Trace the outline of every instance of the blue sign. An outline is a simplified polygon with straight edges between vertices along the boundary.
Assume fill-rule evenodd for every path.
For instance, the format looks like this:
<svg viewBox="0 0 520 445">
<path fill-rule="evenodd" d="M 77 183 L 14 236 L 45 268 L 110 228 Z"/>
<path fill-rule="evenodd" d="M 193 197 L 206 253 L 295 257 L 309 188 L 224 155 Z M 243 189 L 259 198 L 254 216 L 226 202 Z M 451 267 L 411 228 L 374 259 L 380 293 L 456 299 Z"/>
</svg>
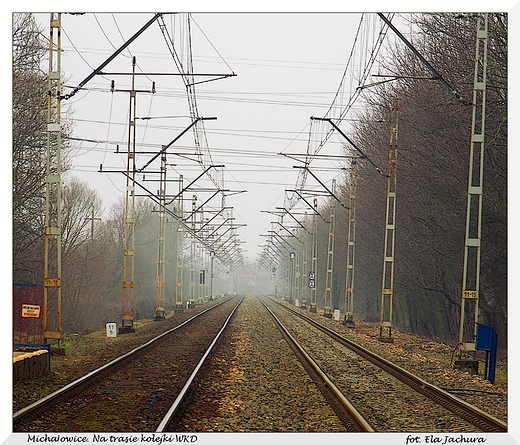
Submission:
<svg viewBox="0 0 520 445">
<path fill-rule="evenodd" d="M 498 336 L 494 328 L 483 324 L 477 323 L 477 334 L 476 349 L 486 351 L 486 360 L 484 374 L 484 378 L 488 380 L 493 384 L 495 380 L 496 362 L 497 352 Z"/>
</svg>

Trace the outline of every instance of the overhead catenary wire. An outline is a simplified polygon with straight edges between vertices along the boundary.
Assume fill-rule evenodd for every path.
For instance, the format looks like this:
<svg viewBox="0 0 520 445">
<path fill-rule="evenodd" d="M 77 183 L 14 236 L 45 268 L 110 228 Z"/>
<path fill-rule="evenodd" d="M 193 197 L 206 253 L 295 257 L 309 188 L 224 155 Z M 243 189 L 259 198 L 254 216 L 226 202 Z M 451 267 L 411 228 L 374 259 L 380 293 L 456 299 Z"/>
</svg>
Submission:
<svg viewBox="0 0 520 445">
<path fill-rule="evenodd" d="M 221 146 L 219 147 L 211 149 L 214 157 L 221 155 L 229 158 L 237 156 L 244 157 L 238 161 L 242 161 L 244 162 L 228 161 L 229 162 L 224 161 L 227 171 L 233 167 L 232 172 L 238 171 L 240 172 L 249 170 L 253 172 L 254 168 L 249 169 L 247 162 L 250 160 L 247 158 L 252 158 L 269 157 L 270 160 L 275 158 L 277 154 L 263 154 L 255 150 L 248 151 L 245 144 L 250 142 L 244 139 L 240 145 L 233 143 L 230 145 L 236 145 L 230 149 L 226 148 L 226 143 L 216 144 Z M 302 103 L 306 103 L 310 106 L 315 106 L 326 107 L 325 101 L 322 101 L 323 92 L 319 92 L 313 93 L 313 96 L 308 95 L 306 96 L 297 92 L 286 92 L 279 94 L 277 99 L 273 96 L 273 102 L 268 99 L 264 102 L 252 102 L 256 99 L 265 99 L 260 96 L 269 92 L 250 91 L 252 92 L 245 92 L 237 98 L 241 100 L 247 99 L 254 100 L 250 103 L 257 104 L 264 104 L 269 105 L 276 102 L 275 101 L 280 101 L 282 105 L 291 106 L 301 106 Z M 270 131 L 266 131 L 262 133 L 258 132 L 254 132 L 248 129 L 237 131 L 226 131 L 223 129 L 214 129 L 212 128 L 205 133 L 209 136 L 215 134 L 226 136 L 254 138 L 270 139 L 274 142 L 278 140 L 282 140 L 290 142 L 287 147 L 292 143 L 293 145 L 299 143 L 301 140 L 302 132 L 297 133 L 298 138 L 290 138 L 297 132 L 289 133 L 278 133 Z M 206 93 L 204 89 L 202 93 L 198 92 L 197 97 L 200 101 L 204 100 L 204 96 L 212 96 L 212 100 L 223 100 L 220 96 L 224 96 L 224 100 L 231 101 L 238 96 L 237 95 L 226 92 L 226 94 L 220 94 L 217 92 L 212 92 Z M 147 141 L 160 142 L 160 138 L 153 137 L 149 138 L 150 134 L 149 130 L 154 129 L 160 130 L 167 127 L 152 126 L 151 122 L 145 127 L 144 125 L 139 127 L 141 130 L 148 131 L 146 140 L 140 137 L 137 139 L 143 143 L 143 150 L 147 150 L 146 145 Z M 303 62 L 299 63 L 295 61 L 290 61 L 291 67 L 304 66 L 313 69 L 328 69 L 330 68 L 339 71 L 334 65 L 322 64 L 315 64 Z M 250 63 L 255 65 L 259 64 L 284 66 L 288 64 L 285 63 L 279 64 L 280 61 L 276 61 L 272 58 L 267 57 L 263 59 L 258 59 L 260 62 L 252 58 L 248 60 L 236 60 L 240 62 Z M 89 147 L 88 144 L 81 144 L 81 146 L 78 150 L 79 153 L 86 153 L 87 150 L 98 151 L 102 149 L 103 145 L 94 145 L 94 147 Z M 110 124 L 110 127 L 107 133 L 113 132 L 112 129 L 118 131 L 117 123 L 115 121 Z M 106 32 L 115 44 L 117 44 L 118 40 L 115 34 Z M 107 148 L 104 153 L 105 156 L 111 148 L 108 142 L 103 143 Z M 105 23 L 100 16 L 99 21 L 102 26 L 105 26 Z M 118 138 L 111 136 L 113 137 L 106 137 L 106 141 L 110 139 L 114 140 Z M 192 21 L 192 25 L 198 26 L 198 23 Z M 126 32 L 125 28 L 121 27 L 120 31 Z M 86 135 L 90 136 L 95 133 L 85 133 Z M 137 54 L 133 50 L 135 46 L 132 46 L 132 53 Z M 251 162 L 250 165 L 258 165 L 257 163 Z M 88 90 L 90 91 L 91 84 L 88 84 Z M 192 59 L 196 61 L 200 59 L 195 57 Z M 220 61 L 216 57 L 213 62 Z M 186 146 L 182 148 L 190 149 L 191 148 Z M 176 112 L 172 109 L 172 115 Z M 228 62 L 233 61 L 232 57 Z M 123 25 L 124 21 L 121 21 L 121 25 Z M 263 145 L 267 148 L 267 143 Z M 113 16 L 116 25 L 115 16 Z M 156 147 L 160 146 L 158 142 Z M 330 142 L 336 143 L 335 140 Z M 173 20 L 173 16 L 169 16 Z M 120 33 L 121 37 L 124 33 Z M 269 164 L 273 164 L 272 160 Z M 231 127 L 229 124 L 227 128 Z M 141 136 L 142 132 L 138 135 Z M 238 167 L 238 169 L 233 168 L 235 167 Z M 107 46 L 105 42 L 105 48 Z M 232 62 L 231 65 L 235 65 Z M 330 96 L 330 92 L 327 94 Z M 109 28 L 104 29 L 109 30 Z M 243 148 L 246 150 L 241 150 Z M 216 158 L 220 160 L 221 158 Z"/>
<path fill-rule="evenodd" d="M 202 29 L 198 24 L 192 17 L 191 20 L 197 27 L 204 36 L 221 59 L 226 65 L 229 70 L 234 73 L 234 72 L 232 69 L 223 57 L 207 36 Z"/>
<path fill-rule="evenodd" d="M 216 95 L 198 94 L 198 98 L 203 100 L 225 102 L 248 103 L 266 105 L 272 105 L 306 107 L 321 107 L 325 108 L 329 107 L 329 103 L 324 102 L 306 101 L 295 101 L 271 99 L 258 99 L 245 97 L 243 98 L 218 95 L 217 93 L 212 93 Z M 158 91 L 154 94 L 159 97 L 173 97 L 182 98 L 186 93 L 173 91 L 169 92 L 166 88 L 161 91 Z M 82 87 L 81 90 L 84 91 L 110 92 L 110 88 L 108 87 Z M 285 94 L 262 92 L 264 93 L 258 93 L 264 96 L 269 95 L 276 97 L 282 96 Z M 64 86 L 72 88 L 69 84 Z M 343 117 L 337 120 L 345 120 Z M 249 95 L 249 93 L 244 93 L 245 95 Z"/>
<path fill-rule="evenodd" d="M 70 97 L 81 89 L 85 88 L 86 83 L 91 79 L 93 75 L 97 74 L 101 74 L 101 66 L 105 65 L 113 58 L 114 54 L 113 55 L 106 60 L 106 61 L 93 71 L 93 73 L 80 83 L 79 86 L 73 89 L 71 94 L 63 97 L 68 100 Z M 112 123 L 111 113 L 112 107 L 111 105 L 109 120 L 107 130 L 107 137 L 105 142 L 105 146 L 108 146 L 108 142 L 110 133 L 110 128 Z M 150 125 L 148 120 L 145 125 L 142 127 L 143 131 L 142 133 L 141 142 L 144 143 L 146 136 L 146 132 Z M 84 152 L 82 153 L 84 154 L 89 151 L 98 149 L 98 143 L 94 143 L 94 147 L 85 150 L 83 146 L 77 150 Z M 98 20 L 98 24 L 102 30 L 105 36 L 112 46 L 114 46 L 103 29 L 101 25 Z M 152 101 L 150 101 L 149 110 L 148 114 L 150 114 L 151 109 L 152 105 Z M 120 49 L 115 52 L 121 53 L 122 52 L 121 48 L 125 46 L 126 42 Z M 104 150 L 104 155 L 103 160 L 105 160 L 107 150 Z M 192 116 L 198 114 L 192 112 Z M 126 128 L 126 123 L 122 125 Z M 136 153 L 137 157 L 140 153 Z M 141 27 L 141 32 L 143 29 Z M 125 48 L 128 50 L 130 48 Z M 73 170 L 75 169 L 73 166 Z M 88 67 L 92 68 L 91 66 Z"/>
<path fill-rule="evenodd" d="M 343 72 L 346 66 L 342 63 L 309 61 L 281 59 L 241 58 L 228 57 L 227 60 L 232 61 L 234 65 L 271 67 L 275 68 L 304 69 L 324 71 L 336 71 Z M 140 52 L 139 51 L 132 53 L 140 58 L 168 59 L 171 57 L 165 53 L 160 53 L 152 51 Z M 107 54 L 111 52 L 105 49 L 82 47 L 77 48 L 84 54 L 92 53 L 99 54 Z M 194 56 L 192 60 L 209 63 L 219 63 L 220 58 L 209 56 Z M 216 58 L 218 62 L 213 62 Z M 68 48 L 64 47 L 65 51 Z"/>
<path fill-rule="evenodd" d="M 295 141 L 303 141 L 307 139 L 300 138 L 303 132 L 291 132 L 271 130 L 259 130 L 237 129 L 219 129 L 218 128 L 207 131 L 207 134 L 211 134 L 223 136 L 231 136 L 239 138 L 253 138 L 258 139 L 281 140 L 294 142 Z M 177 130 L 181 127 L 177 127 L 162 125 L 150 125 L 149 128 L 160 130 Z M 77 122 L 86 122 L 96 124 L 104 125 L 108 122 L 105 121 L 89 119 L 76 119 Z M 111 125 L 118 126 L 125 126 L 125 122 L 115 122 Z M 91 141 L 93 139 L 77 137 L 77 140 Z M 144 142 L 137 145 L 144 146 L 151 145 Z M 332 143 L 343 145 L 340 141 Z M 285 134 L 290 136 L 281 136 Z M 280 136 L 276 136 L 276 134 L 280 134 Z M 291 137 L 290 135 L 295 135 Z"/>
<path fill-rule="evenodd" d="M 136 32 L 133 36 L 123 43 L 123 45 L 113 53 L 84 79 L 69 93 L 63 96 L 63 99 L 69 99 L 73 96 L 96 75 L 122 52 L 150 26 L 162 15 L 160 14 L 155 14 L 147 23 Z"/>
<path fill-rule="evenodd" d="M 303 165 L 300 169 L 294 190 L 286 190 L 284 197 L 284 207 L 288 211 L 298 204 L 300 199 L 304 199 L 301 193 L 307 182 L 308 173 L 312 173 L 309 168 L 314 159 L 314 155 L 318 154 L 336 129 L 342 136 L 346 135 L 336 126 L 346 117 L 363 90 L 358 88 L 350 92 L 347 104 L 343 103 L 347 74 L 354 72 L 350 68 L 355 56 L 358 42 L 364 41 L 364 48 L 367 41 L 368 33 L 362 34 L 365 14 L 362 14 L 349 57 L 335 95 L 323 119 L 318 120 L 318 125 L 314 125 L 312 119 L 309 132 L 306 155 L 302 161 Z M 377 38 L 372 46 L 372 50 L 367 56 L 367 52 L 361 55 L 360 66 L 364 66 L 359 75 L 359 85 L 363 85 L 375 61 L 386 35 L 385 27 L 382 27 Z M 373 164 L 359 148 L 347 136 L 347 141 L 357 149 L 369 162 Z M 320 124 L 326 120 L 330 122 L 330 126 L 325 132 Z M 381 169 L 374 165 L 381 175 Z M 313 175 L 316 180 L 321 183 L 318 177 Z M 353 83 L 353 77 L 349 81 Z"/>
<path fill-rule="evenodd" d="M 328 110 L 323 117 L 331 123 L 333 119 L 340 121 L 344 119 L 346 115 L 350 110 L 361 93 L 359 88 L 349 95 L 348 103 L 340 108 L 335 104 L 342 103 L 341 94 L 343 91 L 347 76 L 348 68 L 353 62 L 357 43 L 361 40 L 362 26 L 366 14 L 362 14 L 349 57 L 341 80 L 339 86 Z M 386 34 L 384 28 L 382 28 L 367 60 L 362 60 L 360 65 L 364 66 L 359 79 L 360 84 L 364 83 L 375 61 Z M 325 134 L 310 153 L 312 133 L 313 126 L 312 125 L 309 134 L 309 143 L 307 151 L 307 164 L 311 163 L 313 159 L 313 155 L 318 153 L 329 139 L 333 132 L 337 127 L 332 126 Z M 298 178 L 297 189 L 305 186 L 307 175 L 303 170 Z M 336 115 L 333 110 L 338 110 Z"/>
</svg>

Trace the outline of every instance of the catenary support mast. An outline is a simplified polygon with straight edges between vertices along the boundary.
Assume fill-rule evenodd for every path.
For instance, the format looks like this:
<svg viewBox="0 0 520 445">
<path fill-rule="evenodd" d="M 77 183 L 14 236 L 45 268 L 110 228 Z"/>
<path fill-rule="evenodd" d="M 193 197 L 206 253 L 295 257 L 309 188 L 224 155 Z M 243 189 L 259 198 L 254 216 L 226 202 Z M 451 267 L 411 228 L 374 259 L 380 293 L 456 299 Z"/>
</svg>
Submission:
<svg viewBox="0 0 520 445">
<path fill-rule="evenodd" d="M 119 331 L 123 333 L 136 332 L 133 325 L 134 317 L 134 308 L 135 296 L 134 292 L 135 258 L 134 254 L 135 242 L 135 178 L 136 166 L 135 162 L 136 122 L 136 101 L 135 76 L 132 74 L 131 89 L 129 92 L 129 115 L 128 138 L 126 176 L 125 207 L 123 241 L 123 269 L 122 292 L 122 324 Z M 135 74 L 136 58 L 132 58 L 132 73 Z"/>
<path fill-rule="evenodd" d="M 309 273 L 309 284 L 310 292 L 309 311 L 315 313 L 317 312 L 316 287 L 317 260 L 318 254 L 318 234 L 317 236 L 318 222 L 317 218 L 318 216 L 318 207 L 317 198 L 314 198 L 314 211 L 312 223 L 313 224 L 312 237 L 311 269 Z"/>
<path fill-rule="evenodd" d="M 393 100 L 392 109 L 393 123 L 390 132 L 390 140 L 388 154 L 387 187 L 385 237 L 382 282 L 382 290 L 380 306 L 380 321 L 379 340 L 386 342 L 393 342 L 392 331 L 393 301 L 394 265 L 395 241 L 396 209 L 397 173 L 398 137 L 399 100 L 397 98 Z"/>
<path fill-rule="evenodd" d="M 343 324 L 354 329 L 355 325 L 353 318 L 354 306 L 354 275 L 355 253 L 356 210 L 357 175 L 357 161 L 352 159 L 351 164 L 349 183 L 349 199 L 348 222 L 347 242 L 346 263 L 346 271 L 344 311 L 345 314 Z"/>
<path fill-rule="evenodd" d="M 328 318 L 332 318 L 333 300 L 332 302 L 333 280 L 333 267 L 334 253 L 335 221 L 336 201 L 333 197 L 330 201 L 330 215 L 328 241 L 326 272 L 325 291 L 324 304 L 324 316 Z M 336 182 L 333 178 L 332 183 L 332 195 L 335 196 Z"/>
<path fill-rule="evenodd" d="M 167 182 L 166 178 L 167 174 L 167 157 L 165 152 L 161 156 L 159 188 L 159 192 L 158 196 L 159 200 L 158 219 L 158 236 L 157 265 L 156 299 L 156 310 L 155 319 L 160 320 L 165 318 L 165 261 L 166 239 L 165 235 L 166 219 L 166 212 L 165 208 L 166 198 L 166 186 Z"/>
<path fill-rule="evenodd" d="M 189 289 L 189 301 L 195 301 L 200 295 L 200 286 L 197 286 L 197 295 L 195 292 L 195 262 L 197 249 L 196 242 L 195 238 L 193 237 L 190 244 L 190 266 Z M 192 195 L 192 201 L 191 222 L 191 226 L 194 234 L 196 230 L 196 217 L 197 195 Z M 200 285 L 200 279 L 199 282 Z"/>
<path fill-rule="evenodd" d="M 462 295 L 458 347 L 459 366 L 467 366 L 463 363 L 462 357 L 463 351 L 469 351 L 475 363 L 477 324 L 479 313 L 480 263 L 481 249 L 482 209 L 483 188 L 485 123 L 486 109 L 487 55 L 488 27 L 488 13 L 478 18 L 477 26 L 472 118 L 467 201 L 463 277 L 462 284 Z"/>
<path fill-rule="evenodd" d="M 181 224 L 178 224 L 177 229 L 177 238 L 176 261 L 176 269 L 175 304 L 174 313 L 183 313 L 183 228 Z M 180 191 L 177 198 L 178 201 L 176 211 L 179 221 L 183 221 L 183 176 L 181 175 L 179 179 L 179 187 Z"/>
<path fill-rule="evenodd" d="M 135 208 L 136 188 L 136 119 L 137 93 L 155 93 L 155 88 L 152 84 L 152 90 L 137 90 L 135 84 L 136 56 L 132 57 L 131 87 L 129 90 L 123 89 L 116 89 L 115 82 L 112 80 L 111 92 L 124 92 L 129 93 L 129 113 L 127 150 L 125 202 L 123 234 L 123 262 L 122 285 L 122 305 L 121 309 L 122 321 L 119 331 L 122 334 L 135 332 L 134 323 L 135 291 L 134 287 L 135 273 L 135 224 L 136 212 Z"/>
<path fill-rule="evenodd" d="M 43 327 L 45 340 L 56 340 L 61 344 L 62 324 L 61 304 L 62 300 L 61 261 L 62 228 L 61 217 L 61 124 L 61 108 L 62 90 L 61 67 L 61 14 L 51 13 L 50 18 L 49 59 L 47 103 L 47 148 L 45 202 L 44 262 L 43 311 Z"/>
</svg>

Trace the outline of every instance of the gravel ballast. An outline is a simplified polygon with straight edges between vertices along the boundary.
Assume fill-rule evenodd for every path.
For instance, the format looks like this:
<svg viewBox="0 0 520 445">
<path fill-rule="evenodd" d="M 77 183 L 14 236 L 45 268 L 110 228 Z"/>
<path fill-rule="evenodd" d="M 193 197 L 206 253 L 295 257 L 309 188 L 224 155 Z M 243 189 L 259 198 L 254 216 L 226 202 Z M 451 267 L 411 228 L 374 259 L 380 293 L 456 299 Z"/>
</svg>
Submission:
<svg viewBox="0 0 520 445">
<path fill-rule="evenodd" d="M 269 316 L 256 297 L 246 297 L 236 314 L 217 352 L 212 356 L 206 370 L 211 379 L 201 379 L 193 395 L 199 401 L 181 409 L 183 417 L 172 427 L 172 431 L 211 432 L 337 432 L 346 431 L 283 339 Z M 339 322 L 281 302 L 399 365 L 429 382 L 444 388 L 500 419 L 507 421 L 507 391 L 505 386 L 493 385 L 479 377 L 455 370 L 445 358 L 453 352 L 451 346 L 393 329 L 394 343 L 383 343 L 377 340 L 378 326 L 356 320 L 356 329 L 349 329 Z M 337 380 L 342 380 L 359 404 L 359 408 L 377 431 L 422 431 L 426 432 L 477 431 L 463 421 L 454 421 L 451 415 L 439 414 L 444 420 L 427 424 L 420 418 L 432 416 L 425 413 L 425 402 L 412 401 L 403 389 L 402 407 L 391 401 L 390 394 L 399 391 L 392 378 L 381 377 L 376 370 L 353 357 L 347 373 L 342 364 L 334 364 L 335 360 L 345 361 L 348 353 L 328 339 L 320 338 L 310 326 L 297 335 L 308 350 L 315 348 L 322 368 Z M 53 356 L 51 375 L 24 382 L 16 382 L 14 386 L 14 412 L 24 406 L 140 344 L 160 332 L 180 323 L 213 302 L 195 309 L 171 316 L 161 323 L 143 322 L 136 334 L 107 339 L 102 332 L 73 337 L 70 343 L 75 346 L 64 357 Z M 280 319 L 288 318 L 289 312 L 271 303 Z M 370 402 L 365 398 L 377 386 L 380 392 L 375 401 Z M 354 367 L 370 379 L 363 382 L 354 376 Z M 400 417 L 392 412 L 394 408 L 402 413 Z"/>
</svg>

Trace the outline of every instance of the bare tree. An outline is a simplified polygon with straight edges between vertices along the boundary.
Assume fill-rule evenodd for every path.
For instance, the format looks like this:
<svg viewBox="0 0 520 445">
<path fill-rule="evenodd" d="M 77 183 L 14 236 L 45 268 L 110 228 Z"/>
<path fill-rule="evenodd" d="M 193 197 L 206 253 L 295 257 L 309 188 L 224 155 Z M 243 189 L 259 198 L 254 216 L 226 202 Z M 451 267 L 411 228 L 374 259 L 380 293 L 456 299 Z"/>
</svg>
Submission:
<svg viewBox="0 0 520 445">
<path fill-rule="evenodd" d="M 41 37 L 31 14 L 13 14 L 13 131 L 12 135 L 13 149 L 13 174 L 12 178 L 13 196 L 13 280 L 24 282 L 40 282 L 43 268 L 43 201 L 45 174 L 46 86 L 45 78 L 39 70 L 42 54 Z"/>
<path fill-rule="evenodd" d="M 39 72 L 42 59 L 47 50 L 42 33 L 31 13 L 14 13 L 12 18 L 13 26 L 12 30 L 13 48 L 13 69 L 34 72 Z"/>
<path fill-rule="evenodd" d="M 452 339 L 457 326 L 460 302 L 470 134 L 473 81 L 476 23 L 475 15 L 445 14 L 412 15 L 414 45 L 461 94 L 464 100 L 459 102 L 452 93 L 435 81 L 408 79 L 386 84 L 372 91 L 366 99 L 368 108 L 356 125 L 355 135 L 359 144 L 377 165 L 385 166 L 388 141 L 388 104 L 397 96 L 400 100 L 398 180 L 394 298 L 396 324 L 422 334 Z M 491 14 L 490 21 L 488 76 L 488 118 L 486 124 L 486 146 L 483 243 L 482 248 L 482 292 L 481 305 L 483 320 L 494 320 L 497 330 L 505 334 L 506 304 L 506 180 L 507 108 L 506 104 L 507 78 L 507 17 L 503 14 Z M 356 305 L 370 319 L 375 320 L 381 291 L 380 281 L 383 249 L 382 245 L 385 186 L 366 163 L 361 162 L 358 191 L 357 233 L 357 298 L 363 300 Z M 423 76 L 429 74 L 408 49 L 398 44 L 386 59 L 384 71 L 398 75 Z"/>
</svg>

